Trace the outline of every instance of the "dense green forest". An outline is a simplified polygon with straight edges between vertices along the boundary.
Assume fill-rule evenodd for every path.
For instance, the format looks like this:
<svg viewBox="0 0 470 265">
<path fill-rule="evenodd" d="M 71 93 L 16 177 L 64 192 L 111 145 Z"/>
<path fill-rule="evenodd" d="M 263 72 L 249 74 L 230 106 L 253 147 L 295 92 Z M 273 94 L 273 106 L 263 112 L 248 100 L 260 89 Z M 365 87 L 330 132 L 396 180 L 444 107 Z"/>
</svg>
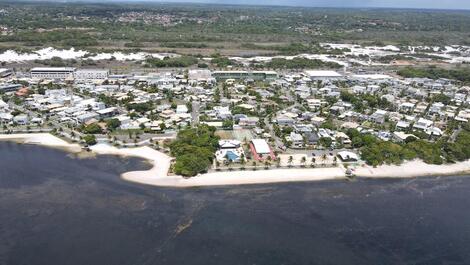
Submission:
<svg viewBox="0 0 470 265">
<path fill-rule="evenodd" d="M 215 127 L 210 127 L 206 125 L 201 125 L 196 128 L 185 129 L 178 132 L 177 139 L 170 144 L 171 155 L 177 159 L 172 170 L 176 173 L 185 176 L 194 176 L 200 173 L 206 172 L 212 163 L 215 152 L 217 148 L 219 138 L 215 134 Z"/>
</svg>

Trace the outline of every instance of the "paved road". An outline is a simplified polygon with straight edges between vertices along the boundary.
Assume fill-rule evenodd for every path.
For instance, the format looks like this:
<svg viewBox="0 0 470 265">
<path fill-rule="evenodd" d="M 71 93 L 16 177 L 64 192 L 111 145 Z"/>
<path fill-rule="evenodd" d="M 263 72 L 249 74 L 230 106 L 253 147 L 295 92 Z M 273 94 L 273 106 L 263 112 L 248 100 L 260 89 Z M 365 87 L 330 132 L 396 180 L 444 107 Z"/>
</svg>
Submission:
<svg viewBox="0 0 470 265">
<path fill-rule="evenodd" d="M 197 126 L 199 124 L 199 120 L 200 104 L 199 102 L 193 101 L 192 104 L 192 114 L 191 112 L 192 118 L 192 124 L 193 126 Z"/>
</svg>

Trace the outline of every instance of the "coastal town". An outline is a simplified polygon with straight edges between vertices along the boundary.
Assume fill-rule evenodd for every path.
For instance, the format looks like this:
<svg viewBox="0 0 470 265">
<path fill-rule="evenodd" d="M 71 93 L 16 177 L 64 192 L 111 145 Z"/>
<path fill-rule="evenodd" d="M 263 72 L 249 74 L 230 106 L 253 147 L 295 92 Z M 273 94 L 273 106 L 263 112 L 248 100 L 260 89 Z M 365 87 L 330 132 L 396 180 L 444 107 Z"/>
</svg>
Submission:
<svg viewBox="0 0 470 265">
<path fill-rule="evenodd" d="M 6 68 L 1 69 L 0 132 L 7 135 L 50 133 L 70 143 L 80 144 L 84 150 L 92 150 L 94 146 L 109 146 L 118 149 L 145 147 L 169 155 L 168 174 L 190 177 L 206 173 L 255 170 L 318 168 L 329 169 L 342 169 L 346 176 L 354 177 L 357 168 L 387 165 L 399 165 L 404 162 L 418 159 L 428 164 L 442 165 L 467 160 L 470 154 L 465 147 L 469 140 L 470 99 L 468 95 L 470 88 L 458 79 L 440 78 L 404 77 L 412 68 L 386 70 L 362 66 L 321 69 L 258 70 L 248 66 L 235 69 L 229 66 L 222 70 L 211 70 L 204 66 L 114 73 L 106 68 L 36 67 L 23 71 Z"/>
<path fill-rule="evenodd" d="M 259 0 L 0 0 L 0 265 L 148 265 L 378 265 L 470 265 L 470 147 L 470 0 Z"/>
</svg>

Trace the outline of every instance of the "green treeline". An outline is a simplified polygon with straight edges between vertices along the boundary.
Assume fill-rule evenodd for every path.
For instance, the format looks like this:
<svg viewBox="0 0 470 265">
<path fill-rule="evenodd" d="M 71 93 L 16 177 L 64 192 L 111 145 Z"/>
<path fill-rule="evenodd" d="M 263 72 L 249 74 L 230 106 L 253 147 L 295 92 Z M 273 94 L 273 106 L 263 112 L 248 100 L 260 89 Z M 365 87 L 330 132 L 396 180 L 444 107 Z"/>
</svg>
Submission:
<svg viewBox="0 0 470 265">
<path fill-rule="evenodd" d="M 337 69 L 343 67 L 339 64 L 334 62 L 325 62 L 321 60 L 315 59 L 300 58 L 296 58 L 289 60 L 282 58 L 273 58 L 271 61 L 261 65 L 266 68 L 277 69 L 293 69 L 322 68 Z M 260 65 L 255 65 L 258 66 Z"/>
<path fill-rule="evenodd" d="M 98 45 L 97 39 L 89 34 L 88 32 L 72 30 L 56 30 L 54 31 L 41 32 L 27 31 L 23 31 L 13 35 L 0 36 L 0 42 L 25 42 L 29 46 L 41 46 L 45 44 L 55 44 L 63 46 L 72 47 L 77 47 L 94 46 Z"/>
<path fill-rule="evenodd" d="M 470 68 L 446 69 L 434 67 L 423 68 L 407 67 L 398 71 L 399 75 L 406 78 L 420 78 L 441 79 L 439 78 L 452 79 L 457 80 L 463 82 L 470 82 Z"/>
<path fill-rule="evenodd" d="M 194 57 L 190 56 L 183 56 L 179 57 L 172 57 L 174 58 L 165 57 L 163 60 L 155 58 L 150 58 L 146 60 L 147 65 L 153 67 L 163 68 L 168 67 L 188 67 L 194 65 L 198 63 L 198 59 Z"/>
<path fill-rule="evenodd" d="M 374 166 L 385 164 L 399 164 L 406 160 L 412 160 L 418 158 L 429 164 L 433 164 L 454 163 L 458 161 L 464 161 L 470 159 L 470 148 L 467 147 L 470 145 L 470 126 L 466 125 L 463 130 L 459 133 L 454 142 L 449 141 L 448 137 L 442 137 L 439 141 L 431 142 L 425 140 L 412 137 L 407 138 L 405 143 L 399 144 L 381 140 L 370 134 L 362 134 L 353 129 L 348 130 L 347 134 L 351 138 L 353 147 L 360 149 L 361 157 L 368 164 Z"/>
<path fill-rule="evenodd" d="M 200 173 L 206 172 L 211 165 L 213 160 L 214 154 L 218 146 L 219 137 L 214 135 L 216 128 L 205 125 L 201 125 L 196 128 L 185 129 L 178 132 L 177 139 L 170 144 L 171 155 L 175 157 L 176 161 L 173 169 L 175 173 L 185 176 L 194 176 Z"/>
<path fill-rule="evenodd" d="M 174 48 L 206 48 L 209 46 L 203 43 L 182 42 L 164 42 L 160 44 L 161 47 Z"/>
<path fill-rule="evenodd" d="M 277 51 L 284 55 L 295 55 L 303 53 L 322 54 L 334 54 L 338 55 L 345 54 L 343 53 L 351 50 L 346 49 L 334 49 L 328 50 L 324 48 L 317 44 L 313 44 L 307 45 L 300 43 L 291 43 L 287 45 L 261 45 L 250 43 L 244 43 L 240 46 L 247 49 L 266 50 L 272 50 Z"/>
</svg>

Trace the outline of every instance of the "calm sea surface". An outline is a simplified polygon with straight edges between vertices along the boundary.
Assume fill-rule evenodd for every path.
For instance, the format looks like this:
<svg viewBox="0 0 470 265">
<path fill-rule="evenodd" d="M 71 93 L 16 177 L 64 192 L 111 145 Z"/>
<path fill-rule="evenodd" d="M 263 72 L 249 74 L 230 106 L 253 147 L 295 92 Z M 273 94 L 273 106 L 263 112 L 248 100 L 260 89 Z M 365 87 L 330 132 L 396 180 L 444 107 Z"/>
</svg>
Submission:
<svg viewBox="0 0 470 265">
<path fill-rule="evenodd" d="M 121 172 L 150 168 L 143 160 L 101 156 L 94 158 L 75 158 L 62 151 L 37 146 L 0 142 L 0 264 L 90 265 L 125 264 L 137 265 L 150 264 L 252 265 L 303 264 L 470 264 L 470 178 L 458 177 L 407 179 L 340 181 L 212 188 L 175 189 L 145 186 L 125 182 L 118 177 Z"/>
</svg>

